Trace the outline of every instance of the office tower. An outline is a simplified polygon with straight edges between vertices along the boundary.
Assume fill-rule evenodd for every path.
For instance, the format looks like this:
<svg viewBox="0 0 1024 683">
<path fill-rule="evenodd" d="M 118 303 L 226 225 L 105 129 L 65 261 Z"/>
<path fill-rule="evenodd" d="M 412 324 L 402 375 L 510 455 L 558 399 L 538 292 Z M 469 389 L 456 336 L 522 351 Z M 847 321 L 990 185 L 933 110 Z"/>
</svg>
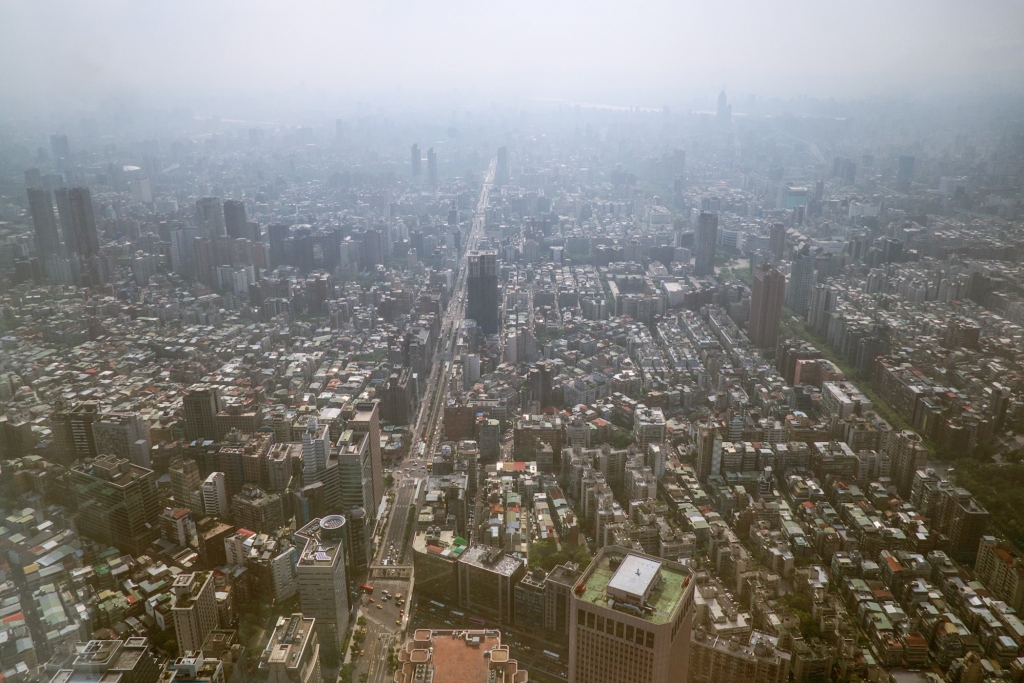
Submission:
<svg viewBox="0 0 1024 683">
<path fill-rule="evenodd" d="M 577 582 L 571 594 L 568 682 L 573 683 L 666 683 L 687 680 L 695 585 L 689 570 L 681 564 L 634 552 L 616 546 L 605 546 Z"/>
<path fill-rule="evenodd" d="M 375 521 L 377 512 L 384 494 L 384 487 L 380 445 L 380 403 L 378 399 L 346 405 L 342 414 L 346 422 L 346 426 L 356 434 L 366 434 L 369 442 L 369 448 L 372 470 L 372 507 L 366 509 L 366 513 Z"/>
<path fill-rule="evenodd" d="M 35 233 L 36 250 L 40 257 L 44 259 L 49 256 L 61 254 L 61 243 L 54 209 L 49 190 L 29 187 L 27 192 Z"/>
<path fill-rule="evenodd" d="M 500 630 L 462 630 L 458 631 L 417 629 L 397 653 L 397 669 L 394 675 L 394 683 L 418 683 L 422 681 L 441 683 L 526 683 L 530 676 L 511 655 L 507 645 L 502 645 Z"/>
<path fill-rule="evenodd" d="M 245 205 L 242 201 L 236 200 L 225 200 L 223 207 L 225 229 L 227 236 L 233 239 L 252 237 L 247 218 Z"/>
<path fill-rule="evenodd" d="M 178 575 L 173 581 L 172 588 L 174 599 L 171 610 L 179 652 L 196 652 L 201 650 L 204 642 L 211 631 L 218 627 L 218 619 L 214 580 L 212 572 L 198 572 Z"/>
<path fill-rule="evenodd" d="M 421 176 L 421 162 L 422 164 L 421 152 L 418 144 L 413 144 L 411 148 L 411 173 L 414 178 Z"/>
<path fill-rule="evenodd" d="M 51 678 L 46 678 L 52 673 L 51 669 L 39 680 L 48 680 L 52 683 L 97 683 L 97 681 L 128 683 L 157 683 L 161 672 L 160 661 L 146 637 L 130 637 L 126 639 L 100 640 L 91 640 L 85 643 L 78 643 L 64 651 L 73 657 L 68 665 L 56 671 Z"/>
<path fill-rule="evenodd" d="M 473 612 L 506 624 L 512 624 L 514 615 L 514 586 L 525 576 L 527 571 L 525 562 L 520 558 L 505 553 L 504 549 L 480 545 L 472 545 L 460 555 L 457 565 L 457 583 L 460 606 Z"/>
<path fill-rule="evenodd" d="M 99 255 L 98 235 L 91 198 L 90 189 L 83 187 L 70 188 L 67 194 L 70 217 L 77 253 L 84 258 L 91 258 Z"/>
<path fill-rule="evenodd" d="M 773 259 L 777 262 L 783 261 L 785 254 L 785 248 L 786 228 L 783 223 L 775 223 L 770 227 L 769 244 L 769 251 Z"/>
<path fill-rule="evenodd" d="M 792 255 L 792 262 L 789 282 L 787 286 L 786 301 L 788 307 L 800 316 L 805 316 L 809 308 L 811 291 L 814 284 L 815 255 L 811 251 L 808 243 L 801 243 L 794 251 Z"/>
<path fill-rule="evenodd" d="M 226 236 L 224 207 L 219 198 L 215 197 L 205 197 L 196 201 L 196 222 L 201 237 L 212 238 Z"/>
<path fill-rule="evenodd" d="M 78 529 L 80 533 L 98 542 L 117 547 L 124 552 L 140 556 L 158 536 L 158 519 L 161 511 L 156 489 L 156 475 L 152 470 L 134 465 L 127 460 L 108 455 L 81 461 L 70 470 L 71 491 L 78 508 Z"/>
<path fill-rule="evenodd" d="M 321 683 L 320 643 L 318 638 L 315 619 L 305 616 L 301 613 L 294 613 L 289 617 L 282 616 L 278 618 L 269 642 L 263 651 L 258 664 L 259 679 L 271 683 Z"/>
<path fill-rule="evenodd" d="M 468 257 L 468 268 L 466 317 L 474 320 L 484 335 L 498 334 L 498 289 L 497 258 L 495 250 L 471 251 Z"/>
<path fill-rule="evenodd" d="M 71 155 L 69 143 L 67 136 L 55 134 L 50 136 L 50 143 L 54 161 L 58 168 L 65 168 L 70 161 Z"/>
<path fill-rule="evenodd" d="M 359 511 L 364 522 L 369 512 L 371 522 L 374 518 L 376 511 L 373 495 L 373 471 L 369 445 L 369 438 L 367 434 L 358 434 L 349 429 L 344 431 L 336 443 L 341 493 L 341 509 L 352 523 L 353 511 Z M 352 553 L 348 554 L 349 561 L 354 569 L 365 568 L 369 563 L 370 546 L 368 538 L 363 538 L 357 546 L 363 551 L 357 556 Z M 369 524 L 362 524 L 364 535 L 369 532 Z M 354 532 L 355 524 L 351 524 L 350 535 Z"/>
<path fill-rule="evenodd" d="M 509 178 L 509 165 L 508 150 L 506 146 L 498 147 L 495 176 L 495 183 L 500 184 L 506 182 Z"/>
<path fill-rule="evenodd" d="M 98 455 L 91 425 L 100 418 L 98 401 L 82 401 L 70 407 L 58 406 L 51 416 L 51 427 L 53 435 L 53 444 L 59 459 L 65 463 L 70 463 L 80 458 L 90 458 Z"/>
<path fill-rule="evenodd" d="M 284 525 L 284 511 L 283 502 L 279 494 L 266 492 L 262 489 L 252 484 L 246 484 L 239 493 L 232 498 L 232 513 L 234 521 L 240 527 L 259 533 L 273 534 Z"/>
<path fill-rule="evenodd" d="M 347 631 L 349 614 L 348 591 L 345 567 L 344 544 L 346 518 L 341 515 L 331 515 L 312 520 L 295 533 L 295 537 L 304 543 L 297 566 L 301 609 L 303 613 L 316 619 L 317 629 L 322 639 L 321 645 L 332 659 L 343 655 L 341 647 L 344 636 Z"/>
<path fill-rule="evenodd" d="M 172 493 L 175 503 L 179 506 L 189 508 L 198 519 L 205 514 L 201 488 L 202 480 L 197 463 L 193 460 L 179 458 L 170 464 L 169 473 Z"/>
<path fill-rule="evenodd" d="M 766 264 L 761 264 L 753 269 L 752 291 L 749 316 L 748 335 L 752 344 L 763 349 L 774 349 L 778 336 L 779 322 L 781 317 L 786 285 L 784 274 L 774 267 Z"/>
<path fill-rule="evenodd" d="M 61 187 L 54 190 L 54 199 L 57 207 L 62 239 L 65 246 L 65 253 L 70 254 L 78 254 L 78 249 L 77 238 L 75 232 L 70 200 L 69 189 Z"/>
<path fill-rule="evenodd" d="M 922 439 L 916 432 L 909 430 L 903 430 L 893 435 L 887 448 L 890 461 L 890 469 L 892 481 L 901 495 L 906 498 L 910 493 L 916 471 L 927 466 L 928 452 Z"/>
<path fill-rule="evenodd" d="M 225 484 L 225 474 L 221 472 L 211 472 L 201 485 L 204 508 L 204 512 L 206 516 L 226 518 L 228 511 L 228 499 Z"/>
<path fill-rule="evenodd" d="M 791 653 L 779 649 L 773 644 L 770 636 L 755 631 L 747 642 L 733 638 L 708 634 L 698 627 L 690 644 L 691 649 L 687 683 L 788 683 L 791 664 Z"/>
<path fill-rule="evenodd" d="M 24 170 L 24 175 L 26 188 L 31 189 L 35 189 L 44 188 L 45 186 L 41 172 L 38 168 L 30 168 Z"/>
<path fill-rule="evenodd" d="M 640 403 L 636 408 L 634 415 L 633 433 L 635 441 L 641 450 L 645 450 L 648 444 L 661 444 L 665 441 L 666 433 L 666 424 L 662 407 L 648 407 Z"/>
<path fill-rule="evenodd" d="M 561 641 L 567 640 L 569 634 L 571 594 L 573 588 L 581 575 L 578 563 L 568 562 L 554 568 L 548 575 L 545 582 L 544 628 Z"/>
<path fill-rule="evenodd" d="M 728 104 L 726 95 L 723 90 L 718 97 L 717 104 L 716 119 L 719 124 L 729 123 L 731 119 L 731 105 Z"/>
<path fill-rule="evenodd" d="M 188 279 L 194 278 L 196 273 L 195 262 L 195 241 L 198 236 L 197 228 L 193 226 L 186 226 L 170 230 L 170 255 L 172 271 L 182 277 Z"/>
<path fill-rule="evenodd" d="M 100 414 L 98 419 L 92 423 L 92 429 L 96 453 L 103 455 L 115 455 L 120 458 L 126 458 L 134 464 L 144 467 L 150 467 L 150 455 L 151 441 L 149 424 L 138 412 L 111 412 Z"/>
<path fill-rule="evenodd" d="M 708 212 L 701 212 L 699 216 L 698 225 L 695 237 L 696 243 L 694 266 L 694 275 L 699 276 L 714 276 L 714 265 L 718 228 L 718 214 Z"/>
<path fill-rule="evenodd" d="M 197 440 L 215 440 L 217 436 L 217 416 L 221 409 L 220 395 L 218 387 L 205 384 L 192 385 L 183 398 L 183 414 L 185 422 L 185 439 L 190 442 Z"/>
<path fill-rule="evenodd" d="M 427 155 L 428 184 L 431 190 L 436 190 L 438 185 L 437 166 L 437 158 L 433 148 L 428 148 Z"/>
<path fill-rule="evenodd" d="M 337 459 L 331 457 L 331 441 L 328 424 L 321 424 L 314 418 L 309 420 L 307 427 L 301 436 L 302 448 L 303 484 L 307 486 L 320 482 L 322 488 L 323 503 L 327 512 L 341 512 L 341 493 L 340 472 Z"/>
</svg>

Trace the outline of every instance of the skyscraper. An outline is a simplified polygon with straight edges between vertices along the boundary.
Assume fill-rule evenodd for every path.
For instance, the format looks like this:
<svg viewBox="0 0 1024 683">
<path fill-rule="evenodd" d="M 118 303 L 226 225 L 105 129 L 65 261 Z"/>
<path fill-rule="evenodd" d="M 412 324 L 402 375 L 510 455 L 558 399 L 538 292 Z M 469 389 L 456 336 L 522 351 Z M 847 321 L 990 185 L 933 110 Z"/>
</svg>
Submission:
<svg viewBox="0 0 1024 683">
<path fill-rule="evenodd" d="M 247 220 L 245 205 L 242 201 L 234 200 L 226 200 L 223 206 L 224 222 L 227 235 L 233 239 L 244 238 L 250 238 L 251 234 Z"/>
<path fill-rule="evenodd" d="M 78 254 L 78 248 L 71 208 L 69 192 L 68 188 L 61 187 L 54 190 L 54 197 L 58 212 L 62 237 L 68 254 Z"/>
<path fill-rule="evenodd" d="M 753 269 L 752 293 L 748 329 L 748 335 L 752 344 L 760 348 L 772 349 L 776 346 L 785 290 L 785 276 L 777 268 L 762 263 Z"/>
<path fill-rule="evenodd" d="M 205 516 L 222 517 L 227 517 L 229 511 L 227 495 L 225 485 L 225 474 L 222 472 L 211 472 L 202 484 L 201 488 L 204 506 Z"/>
<path fill-rule="evenodd" d="M 44 259 L 49 256 L 59 254 L 61 246 L 60 236 L 58 231 L 56 218 L 49 190 L 36 188 L 28 188 L 27 193 L 35 231 L 36 249 L 40 257 Z"/>
<path fill-rule="evenodd" d="M 343 639 L 348 627 L 349 607 L 344 552 L 344 542 L 346 519 L 341 515 L 331 515 L 312 520 L 295 533 L 296 538 L 305 541 L 297 567 L 301 608 L 304 615 L 315 618 L 318 632 L 322 639 L 321 645 L 330 656 L 337 657 L 343 654 L 341 648 Z"/>
<path fill-rule="evenodd" d="M 196 223 L 200 231 L 200 236 L 210 238 L 226 236 L 224 207 L 219 198 L 215 197 L 205 197 L 196 201 Z"/>
<path fill-rule="evenodd" d="M 696 584 L 689 570 L 681 564 L 611 546 L 605 546 L 576 583 L 571 594 L 568 683 L 665 683 L 687 680 L 691 627 L 694 610 L 694 592 Z"/>
<path fill-rule="evenodd" d="M 103 456 L 84 460 L 71 469 L 70 478 L 72 493 L 78 508 L 78 528 L 80 533 L 101 543 L 115 546 L 125 553 L 141 555 L 159 535 L 160 506 L 156 486 L 156 476 L 152 470 L 134 465 L 125 459 L 119 459 L 114 456 Z"/>
<path fill-rule="evenodd" d="M 799 315 L 804 316 L 807 312 L 809 307 L 811 291 L 814 281 L 815 256 L 807 243 L 802 243 L 794 250 L 789 281 L 787 288 L 787 306 Z"/>
<path fill-rule="evenodd" d="M 320 656 L 320 644 L 316 626 L 316 620 L 296 612 L 289 617 L 279 617 L 268 644 L 264 649 L 258 665 L 259 678 L 276 683 L 318 683 L 322 680 Z"/>
<path fill-rule="evenodd" d="M 785 255 L 785 246 L 786 228 L 784 223 L 775 223 L 770 227 L 769 246 L 769 251 L 773 259 L 777 262 L 782 261 Z"/>
<path fill-rule="evenodd" d="M 905 497 L 909 496 L 917 469 L 925 467 L 928 459 L 928 451 L 919 435 L 911 430 L 902 430 L 891 437 L 888 447 L 888 453 L 890 460 L 890 469 L 892 481 L 901 495 Z"/>
<path fill-rule="evenodd" d="M 718 214 L 709 212 L 700 212 L 696 235 L 696 248 L 694 266 L 694 276 L 710 276 L 714 274 L 714 264 L 718 227 Z"/>
<path fill-rule="evenodd" d="M 437 166 L 437 158 L 433 148 L 429 148 L 427 152 L 427 159 L 428 181 L 429 186 L 432 190 L 436 190 L 438 185 Z"/>
<path fill-rule="evenodd" d="M 75 187 L 68 190 L 68 197 L 72 223 L 76 241 L 77 250 L 80 255 L 85 258 L 97 256 L 99 252 L 98 235 L 91 198 L 90 190 L 85 187 Z"/>
<path fill-rule="evenodd" d="M 367 434 L 370 459 L 372 486 L 371 507 L 365 511 L 371 519 L 376 519 L 377 510 L 384 495 L 384 486 L 380 447 L 380 399 L 375 399 L 371 401 L 363 401 L 345 406 L 342 414 L 346 421 L 347 428 L 352 430 L 354 434 Z"/>
<path fill-rule="evenodd" d="M 413 144 L 411 148 L 411 175 L 415 178 L 420 176 L 422 171 L 421 167 L 422 161 L 421 152 L 418 144 Z"/>
<path fill-rule="evenodd" d="M 221 410 L 219 389 L 215 386 L 204 384 L 196 384 L 189 388 L 183 399 L 183 410 L 185 422 L 185 437 L 190 442 L 198 439 L 213 440 L 217 439 L 217 415 Z"/>
<path fill-rule="evenodd" d="M 467 283 L 468 296 L 466 317 L 474 320 L 484 334 L 489 335 L 498 334 L 498 281 L 496 259 L 496 252 L 492 250 L 470 252 L 468 259 L 469 272 Z"/>
</svg>

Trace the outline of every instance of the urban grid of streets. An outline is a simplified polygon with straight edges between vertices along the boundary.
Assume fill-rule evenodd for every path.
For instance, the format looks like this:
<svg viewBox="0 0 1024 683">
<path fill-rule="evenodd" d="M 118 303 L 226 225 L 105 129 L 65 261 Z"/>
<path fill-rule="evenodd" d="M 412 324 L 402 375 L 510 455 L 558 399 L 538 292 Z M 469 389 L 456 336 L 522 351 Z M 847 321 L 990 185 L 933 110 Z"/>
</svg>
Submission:
<svg viewBox="0 0 1024 683">
<path fill-rule="evenodd" d="M 443 319 L 434 362 L 423 401 L 413 430 L 409 455 L 390 472 L 394 478 L 394 498 L 387 513 L 388 517 L 368 581 L 374 588 L 373 603 L 368 595 L 361 596 L 360 614 L 366 617 L 365 654 L 353 660 L 355 681 L 364 672 L 368 674 L 367 683 L 383 683 L 391 679 L 392 674 L 388 666 L 388 656 L 390 648 L 401 643 L 413 606 L 411 599 L 406 602 L 404 616 L 394 599 L 382 600 L 383 591 L 387 590 L 392 595 L 410 596 L 414 590 L 411 549 L 412 537 L 406 537 L 409 509 L 415 510 L 420 486 L 427 476 L 426 458 L 418 454 L 419 443 L 425 443 L 424 454 L 432 454 L 434 448 L 442 441 L 443 428 L 441 420 L 444 402 L 454 365 L 452 356 L 460 323 L 464 319 L 467 291 L 468 253 L 475 249 L 482 233 L 496 161 L 492 160 L 484 182 L 464 251 L 461 257 L 454 292 Z"/>
</svg>

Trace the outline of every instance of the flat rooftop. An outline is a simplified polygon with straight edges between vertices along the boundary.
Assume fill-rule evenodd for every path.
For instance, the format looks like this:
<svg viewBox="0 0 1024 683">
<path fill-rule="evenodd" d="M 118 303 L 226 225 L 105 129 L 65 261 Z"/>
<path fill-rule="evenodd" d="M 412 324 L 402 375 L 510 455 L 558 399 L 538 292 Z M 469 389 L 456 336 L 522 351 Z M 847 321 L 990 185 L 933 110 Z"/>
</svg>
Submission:
<svg viewBox="0 0 1024 683">
<path fill-rule="evenodd" d="M 658 578 L 662 563 L 635 555 L 628 555 L 615 572 L 605 590 L 620 593 L 638 602 L 645 599 Z"/>
<path fill-rule="evenodd" d="M 663 563 L 660 568 L 661 583 L 652 589 L 647 602 L 652 608 L 641 617 L 655 625 L 668 623 L 681 600 L 690 578 L 688 571 L 674 567 L 669 563 Z M 607 591 L 609 585 L 622 565 L 612 568 L 612 559 L 627 559 L 630 555 L 624 556 L 614 553 L 605 553 L 599 555 L 577 585 L 583 589 L 577 596 L 579 600 L 610 609 L 612 600 Z"/>
</svg>

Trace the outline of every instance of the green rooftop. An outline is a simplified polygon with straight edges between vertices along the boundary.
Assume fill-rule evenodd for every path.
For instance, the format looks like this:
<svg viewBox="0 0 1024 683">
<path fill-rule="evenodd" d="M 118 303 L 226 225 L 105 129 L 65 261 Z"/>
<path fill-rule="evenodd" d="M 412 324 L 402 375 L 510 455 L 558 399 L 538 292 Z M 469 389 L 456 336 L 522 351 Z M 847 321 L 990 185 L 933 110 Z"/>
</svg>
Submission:
<svg viewBox="0 0 1024 683">
<path fill-rule="evenodd" d="M 645 615 L 644 619 L 656 625 L 661 625 L 669 622 L 676 607 L 681 600 L 690 575 L 663 562 L 660 571 L 661 580 L 658 586 L 652 590 L 648 603 L 654 610 Z M 594 560 L 583 582 L 583 593 L 576 595 L 579 599 L 602 607 L 611 608 L 605 590 L 617 571 L 611 567 L 611 559 L 621 559 L 625 556 L 609 553 L 605 553 Z"/>
</svg>

